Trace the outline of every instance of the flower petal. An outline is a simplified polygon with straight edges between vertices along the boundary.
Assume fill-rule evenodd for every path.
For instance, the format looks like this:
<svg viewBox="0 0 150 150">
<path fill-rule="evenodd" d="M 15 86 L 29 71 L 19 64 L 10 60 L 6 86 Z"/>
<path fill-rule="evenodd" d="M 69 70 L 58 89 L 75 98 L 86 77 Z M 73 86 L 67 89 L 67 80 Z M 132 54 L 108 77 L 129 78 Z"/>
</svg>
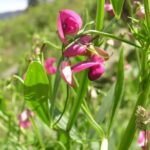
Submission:
<svg viewBox="0 0 150 150">
<path fill-rule="evenodd" d="M 61 18 L 63 22 L 69 17 L 71 17 L 75 20 L 78 25 L 79 29 L 82 27 L 82 20 L 80 16 L 80 15 L 73 11 L 68 9 L 63 9 L 65 10 L 60 11 Z"/>
<path fill-rule="evenodd" d="M 98 62 L 84 61 L 82 62 L 81 62 L 73 66 L 72 66 L 71 70 L 72 68 L 72 72 L 79 72 L 83 70 L 87 69 L 93 66 L 95 66 L 99 64 L 99 62 Z"/>
<path fill-rule="evenodd" d="M 61 63 L 61 67 L 60 70 L 61 76 L 67 84 L 68 84 L 73 87 L 75 85 L 74 82 L 73 76 L 71 68 L 70 63 L 66 61 L 64 61 Z"/>
<path fill-rule="evenodd" d="M 47 73 L 50 74 L 55 74 L 57 70 L 56 67 L 53 66 L 54 62 L 55 64 L 56 59 L 54 58 L 49 58 L 47 59 L 46 60 L 44 66 Z"/>
<path fill-rule="evenodd" d="M 66 35 L 74 35 L 81 29 L 82 25 L 82 20 L 80 16 L 75 12 L 71 10 L 66 9 L 61 11 L 60 10 L 57 20 L 57 26 L 58 34 L 60 38 L 61 41 L 65 44 L 69 43 L 68 42 L 65 36 Z"/>
<path fill-rule="evenodd" d="M 82 55 L 86 53 L 86 48 L 88 48 L 84 45 L 76 44 L 74 44 L 69 47 L 69 48 L 64 51 L 64 56 L 67 57 L 73 57 L 78 55 Z"/>
<path fill-rule="evenodd" d="M 57 28 L 59 37 L 61 41 L 65 44 L 67 44 L 67 40 L 66 39 L 63 31 L 61 18 L 59 14 L 58 16 L 57 21 Z"/>
<path fill-rule="evenodd" d="M 90 35 L 87 35 L 80 37 L 79 41 L 81 42 L 79 43 L 85 44 L 89 44 L 91 42 L 92 38 Z"/>
<path fill-rule="evenodd" d="M 146 141 L 145 135 L 145 131 L 140 131 L 138 139 L 138 144 L 140 147 L 144 147 L 145 145 L 145 139 Z"/>
<path fill-rule="evenodd" d="M 99 63 L 99 65 L 94 66 L 90 68 L 90 70 L 88 74 L 89 79 L 93 81 L 93 80 L 97 80 L 101 75 L 102 77 L 102 75 L 105 71 L 105 69 L 102 63 Z"/>
</svg>

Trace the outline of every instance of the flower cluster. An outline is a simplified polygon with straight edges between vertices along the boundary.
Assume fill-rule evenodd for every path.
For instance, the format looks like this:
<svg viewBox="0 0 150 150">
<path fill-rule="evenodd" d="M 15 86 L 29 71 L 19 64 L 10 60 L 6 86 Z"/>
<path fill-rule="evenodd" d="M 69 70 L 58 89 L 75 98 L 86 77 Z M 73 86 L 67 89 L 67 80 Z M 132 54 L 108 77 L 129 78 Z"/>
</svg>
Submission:
<svg viewBox="0 0 150 150">
<path fill-rule="evenodd" d="M 30 117 L 33 117 L 34 115 L 34 113 L 28 109 L 25 109 L 18 117 L 19 122 L 19 126 L 22 128 L 29 128 L 31 126 Z"/>
<path fill-rule="evenodd" d="M 56 67 L 53 66 L 53 65 L 56 61 L 56 59 L 54 58 L 47 58 L 45 61 L 45 62 L 44 66 L 47 73 L 48 74 L 55 74 L 57 70 Z"/>
<path fill-rule="evenodd" d="M 67 57 L 69 60 L 71 57 L 82 56 L 86 57 L 86 60 L 78 63 L 72 66 L 70 61 L 63 61 L 61 64 L 60 70 L 62 78 L 71 86 L 75 86 L 74 82 L 73 73 L 83 71 L 81 70 L 89 69 L 88 76 L 89 80 L 95 80 L 99 78 L 105 71 L 104 64 L 105 60 L 109 58 L 107 52 L 99 48 L 94 46 L 92 42 L 94 38 L 90 35 L 82 35 L 76 40 L 71 45 L 68 41 L 69 36 L 74 36 L 78 33 L 82 26 L 82 20 L 80 16 L 76 13 L 74 11 L 68 10 L 63 10 L 59 12 L 59 14 L 57 22 L 58 34 L 62 42 L 66 47 L 63 53 L 64 57 Z M 67 46 L 70 45 L 69 47 Z"/>
</svg>

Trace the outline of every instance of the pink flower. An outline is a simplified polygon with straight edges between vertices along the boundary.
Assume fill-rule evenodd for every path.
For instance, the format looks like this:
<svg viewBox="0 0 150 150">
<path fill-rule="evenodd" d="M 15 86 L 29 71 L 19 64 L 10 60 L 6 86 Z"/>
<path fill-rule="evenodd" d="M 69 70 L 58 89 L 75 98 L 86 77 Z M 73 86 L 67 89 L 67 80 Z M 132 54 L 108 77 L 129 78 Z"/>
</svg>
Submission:
<svg viewBox="0 0 150 150">
<path fill-rule="evenodd" d="M 86 69 L 89 69 L 88 78 L 91 80 L 95 80 L 99 78 L 105 71 L 104 64 L 104 59 L 100 57 L 97 55 L 92 55 L 90 60 L 88 61 L 81 62 L 72 67 L 72 72 L 79 72 Z"/>
<path fill-rule="evenodd" d="M 66 82 L 71 86 L 74 85 L 73 74 L 73 73 L 82 71 L 86 69 L 89 69 L 88 78 L 91 80 L 95 80 L 99 78 L 104 72 L 105 71 L 104 64 L 104 59 L 96 55 L 92 55 L 90 59 L 91 60 L 81 62 L 71 67 L 69 63 L 65 62 L 65 64 L 66 65 L 62 64 L 61 71 L 61 75 L 62 77 L 65 81 Z M 64 67 L 65 66 L 67 67 Z"/>
<path fill-rule="evenodd" d="M 72 45 L 64 51 L 64 56 L 67 57 L 72 57 L 80 55 L 85 55 L 87 53 L 87 49 L 88 45 L 92 38 L 91 37 L 91 36 L 86 35 L 82 37 L 81 37 L 77 42 Z"/>
<path fill-rule="evenodd" d="M 115 16 L 114 15 L 112 4 L 108 3 L 107 2 L 104 6 L 106 12 L 107 11 L 111 16 Z"/>
<path fill-rule="evenodd" d="M 96 55 L 94 55 L 91 57 L 91 61 L 96 62 L 98 62 L 98 64 L 91 67 L 89 72 L 88 76 L 90 80 L 95 80 L 99 78 L 105 71 L 105 70 L 103 62 L 104 64 L 104 60 L 100 57 Z"/>
<path fill-rule="evenodd" d="M 137 11 L 136 14 L 139 18 L 144 18 L 145 16 L 145 12 L 144 7 L 141 6 Z"/>
<path fill-rule="evenodd" d="M 146 140 L 145 135 L 145 131 L 140 131 L 138 139 L 138 144 L 141 148 L 145 146 Z"/>
<path fill-rule="evenodd" d="M 81 29 L 82 25 L 82 20 L 80 16 L 75 12 L 71 10 L 66 9 L 61 11 L 60 11 L 58 16 L 57 23 L 58 34 L 61 40 L 64 44 L 67 44 L 68 40 L 67 42 L 66 35 L 73 35 L 77 34 L 77 32 Z"/>
<path fill-rule="evenodd" d="M 56 62 L 56 59 L 54 58 L 49 58 L 47 59 L 46 60 L 44 65 L 47 73 L 50 74 L 55 74 L 57 69 L 55 69 L 57 68 L 52 65 Z"/>
<path fill-rule="evenodd" d="M 30 122 L 29 118 L 34 116 L 34 113 L 28 109 L 26 109 L 18 116 L 19 122 L 19 126 L 22 128 L 29 128 L 31 126 L 31 122 Z"/>
<path fill-rule="evenodd" d="M 143 150 L 147 150 L 147 143 L 149 139 L 150 141 L 150 131 L 140 131 L 138 139 L 138 144 L 142 149 Z"/>
</svg>

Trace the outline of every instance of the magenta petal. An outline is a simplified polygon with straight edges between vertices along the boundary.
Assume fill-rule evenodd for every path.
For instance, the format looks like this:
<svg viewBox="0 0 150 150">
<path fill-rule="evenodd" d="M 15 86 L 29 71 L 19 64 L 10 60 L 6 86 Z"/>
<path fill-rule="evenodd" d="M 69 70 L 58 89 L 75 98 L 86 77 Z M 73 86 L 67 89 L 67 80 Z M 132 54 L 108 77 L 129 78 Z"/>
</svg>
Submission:
<svg viewBox="0 0 150 150">
<path fill-rule="evenodd" d="M 79 41 L 81 42 L 79 43 L 85 44 L 89 44 L 91 42 L 92 38 L 90 35 L 87 35 L 80 37 Z"/>
<path fill-rule="evenodd" d="M 83 70 L 87 69 L 91 67 L 99 64 L 99 62 L 92 62 L 88 61 L 84 61 L 82 62 L 81 62 L 73 66 L 72 66 L 71 70 L 72 68 L 72 72 L 79 72 Z"/>
<path fill-rule="evenodd" d="M 94 80 L 98 79 L 105 71 L 105 69 L 102 63 L 98 63 L 100 64 L 92 67 L 91 67 L 88 75 L 89 79 L 93 81 Z"/>
<path fill-rule="evenodd" d="M 140 131 L 138 139 L 138 144 L 140 147 L 144 147 L 146 138 L 145 137 L 145 131 Z"/>
<path fill-rule="evenodd" d="M 61 40 L 64 44 L 67 44 L 68 42 L 66 38 L 66 35 L 74 35 L 81 29 L 82 25 L 82 20 L 80 16 L 78 14 L 71 10 L 66 10 L 68 9 L 64 10 L 63 10 L 59 12 L 59 15 L 57 19 L 57 26 L 58 34 Z"/>
<path fill-rule="evenodd" d="M 71 67 L 69 63 L 70 62 L 64 61 L 61 63 L 60 73 L 61 73 L 62 80 L 63 78 L 65 82 L 71 86 L 74 86 L 74 81 L 72 72 Z"/>
<path fill-rule="evenodd" d="M 61 16 L 61 20 L 64 22 L 68 17 L 72 17 L 76 22 L 78 24 L 79 30 L 82 26 L 82 20 L 80 16 L 80 15 L 73 11 L 68 9 L 63 9 L 65 10 L 60 11 Z"/>
<path fill-rule="evenodd" d="M 77 44 L 73 44 L 73 45 L 69 47 L 69 48 L 64 51 L 64 56 L 67 57 L 73 57 L 78 55 L 82 55 L 86 53 L 86 49 L 87 47 L 83 45 Z"/>
<path fill-rule="evenodd" d="M 112 11 L 113 9 L 112 5 L 110 3 L 106 3 L 104 6 L 105 10 L 108 11 Z"/>
<path fill-rule="evenodd" d="M 44 66 L 47 73 L 50 74 L 55 74 L 57 70 L 56 67 L 53 66 L 54 62 L 55 64 L 56 59 L 54 58 L 49 58 L 47 59 L 46 60 Z"/>
<path fill-rule="evenodd" d="M 58 34 L 61 41 L 65 44 L 67 44 L 67 41 L 64 34 L 62 26 L 62 22 L 59 14 L 57 21 L 57 24 Z"/>
<path fill-rule="evenodd" d="M 92 55 L 91 57 L 91 61 L 103 63 L 104 61 L 105 60 L 101 57 L 97 55 Z"/>
<path fill-rule="evenodd" d="M 19 121 L 19 126 L 22 128 L 29 128 L 31 126 L 31 122 L 28 120 L 26 121 L 22 122 L 24 121 L 20 122 Z"/>
</svg>

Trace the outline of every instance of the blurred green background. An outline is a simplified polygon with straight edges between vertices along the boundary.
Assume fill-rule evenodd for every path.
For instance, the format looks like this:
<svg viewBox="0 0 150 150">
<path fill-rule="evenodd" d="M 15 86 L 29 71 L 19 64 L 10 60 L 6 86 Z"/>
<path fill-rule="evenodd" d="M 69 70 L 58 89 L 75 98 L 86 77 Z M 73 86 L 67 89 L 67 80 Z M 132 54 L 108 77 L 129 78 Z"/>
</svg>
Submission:
<svg viewBox="0 0 150 150">
<path fill-rule="evenodd" d="M 22 93 L 22 88 L 10 85 L 11 79 L 11 75 L 15 73 L 22 77 L 27 68 L 27 65 L 34 50 L 36 46 L 40 45 L 44 40 L 46 40 L 56 44 L 57 45 L 61 44 L 61 43 L 57 35 L 56 23 L 57 17 L 59 10 L 64 9 L 71 9 L 79 13 L 82 17 L 84 22 L 91 20 L 95 20 L 96 8 L 96 1 L 90 0 L 55 0 L 51 2 L 43 2 L 42 0 L 37 3 L 33 3 L 22 13 L 16 16 L 3 19 L 0 20 L 0 88 L 0 117 L 2 132 L 0 132 L 0 147 L 5 148 L 7 144 L 10 145 L 9 150 L 13 144 L 17 142 L 17 137 L 19 134 L 19 130 L 17 124 L 17 117 L 16 117 L 21 110 L 20 106 L 24 103 L 23 96 L 19 93 Z M 136 96 L 137 86 L 137 80 L 138 70 L 137 65 L 135 62 L 136 57 L 135 56 L 136 54 L 132 47 L 125 46 L 126 62 L 130 65 L 130 69 L 125 71 L 126 83 L 124 98 L 117 116 L 115 125 L 114 126 L 115 132 L 111 135 L 112 139 L 110 141 L 112 146 L 111 149 L 115 150 L 116 143 L 120 140 L 121 134 L 126 125 L 132 111 L 132 106 L 135 102 L 137 95 Z M 98 95 L 97 99 L 93 98 L 90 99 L 89 104 L 95 118 L 98 118 L 99 114 L 98 114 L 102 100 L 102 97 L 106 94 L 108 90 L 115 80 L 116 74 L 116 62 L 112 59 L 107 65 L 108 67 L 106 74 L 101 79 L 96 82 L 92 83 L 94 86 Z M 127 24 L 126 19 L 126 11 L 123 17 L 124 20 L 120 20 L 115 23 L 111 27 L 111 31 L 117 35 L 121 28 L 121 33 L 128 32 Z M 51 138 L 49 142 L 47 138 L 46 143 L 50 142 L 51 148 L 48 149 L 54 149 L 55 145 L 59 145 L 55 139 L 55 135 L 54 131 L 47 131 L 48 130 L 45 126 L 45 132 L 41 127 L 41 132 L 43 132 L 43 136 Z M 85 131 L 89 129 L 89 125 L 84 117 L 80 114 L 78 122 L 84 120 L 83 124 L 79 123 L 79 130 L 80 134 L 85 134 L 81 130 Z M 46 57 L 58 57 L 59 52 L 52 47 L 46 44 Z M 93 143 L 89 146 L 87 141 L 85 141 L 85 146 L 83 146 L 83 149 L 88 149 L 97 150 L 97 144 L 94 140 L 97 136 L 93 136 Z M 27 131 L 23 133 L 26 139 L 21 141 L 31 141 L 35 138 L 32 132 Z M 118 61 L 119 49 L 115 48 L 117 50 L 113 52 L 112 56 Z M 110 23 L 111 17 L 107 16 L 105 23 L 106 25 Z M 134 145 L 131 149 L 137 149 L 136 142 L 136 138 Z M 104 126 L 107 120 L 107 115 L 106 118 L 103 122 Z M 33 142 L 32 148 L 37 144 L 35 140 L 35 143 Z M 24 143 L 26 144 L 30 147 L 31 143 Z M 107 49 L 114 50 L 111 46 Z M 91 130 L 89 134 L 91 134 L 95 131 Z M 21 147 L 18 142 L 18 150 Z M 63 134 L 58 138 L 62 139 Z M 18 93 L 15 92 L 17 87 Z M 9 128 L 11 132 L 7 130 Z M 47 135 L 48 132 L 51 133 Z M 28 133 L 30 136 L 29 138 Z"/>
</svg>

